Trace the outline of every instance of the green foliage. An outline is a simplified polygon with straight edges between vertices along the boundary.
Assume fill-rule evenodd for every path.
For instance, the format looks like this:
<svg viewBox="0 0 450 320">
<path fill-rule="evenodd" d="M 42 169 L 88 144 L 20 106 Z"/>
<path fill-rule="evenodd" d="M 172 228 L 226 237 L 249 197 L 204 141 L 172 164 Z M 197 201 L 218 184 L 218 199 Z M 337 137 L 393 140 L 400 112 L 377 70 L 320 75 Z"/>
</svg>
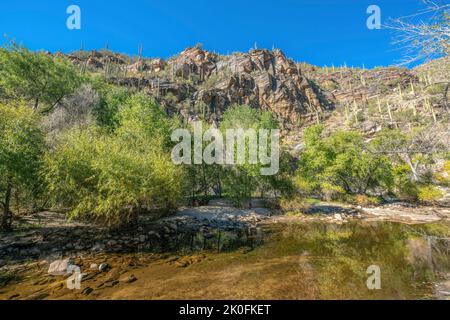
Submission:
<svg viewBox="0 0 450 320">
<path fill-rule="evenodd" d="M 117 133 L 130 140 L 130 144 L 135 139 L 145 139 L 155 141 L 168 151 L 172 145 L 171 136 L 173 130 L 179 127 L 180 123 L 177 118 L 169 118 L 162 107 L 153 99 L 143 94 L 135 94 L 127 99 L 124 105 L 119 111 L 117 115 L 119 126 Z"/>
<path fill-rule="evenodd" d="M 414 182 L 411 178 L 411 170 L 409 166 L 404 164 L 394 166 L 393 170 L 394 180 L 394 188 L 397 195 L 400 199 L 408 201 L 418 201 L 418 192 L 419 194 L 418 184 Z"/>
<path fill-rule="evenodd" d="M 16 46 L 9 48 L 0 48 L 0 87 L 1 99 L 5 101 L 23 100 L 32 105 L 34 109 L 39 109 L 43 112 L 53 108 L 64 96 L 74 91 L 80 85 L 81 80 L 74 66 L 62 57 L 52 56 L 43 52 L 32 52 L 24 48 Z"/>
<path fill-rule="evenodd" d="M 362 206 L 374 206 L 378 205 L 382 202 L 381 198 L 364 195 L 349 195 L 345 198 L 347 202 L 357 205 Z"/>
<path fill-rule="evenodd" d="M 450 177 L 450 160 L 447 160 L 445 163 L 444 167 L 444 171 L 448 177 L 449 179 Z"/>
<path fill-rule="evenodd" d="M 294 196 L 296 197 L 287 197 L 289 198 L 284 197 L 280 198 L 278 202 L 278 206 L 285 214 L 290 215 L 301 214 L 306 212 L 310 209 L 311 205 L 305 198 L 298 196 Z"/>
<path fill-rule="evenodd" d="M 262 176 L 260 171 L 263 167 L 260 163 L 256 164 L 250 164 L 247 158 L 245 164 L 236 165 L 226 169 L 224 177 L 224 188 L 226 192 L 236 203 L 241 204 L 250 199 L 254 193 L 258 191 L 264 194 L 271 196 L 283 194 L 287 195 L 291 194 L 293 188 L 289 173 L 291 158 L 286 152 L 280 152 L 280 169 L 278 174 L 270 176 Z M 278 129 L 278 123 L 271 113 L 251 108 L 247 106 L 234 106 L 225 112 L 219 129 L 225 134 L 227 129 L 254 129 L 257 133 L 259 129 Z M 249 149 L 248 140 L 246 140 L 246 155 Z"/>
<path fill-rule="evenodd" d="M 14 107 L 0 104 L 0 205 L 3 210 L 3 229 L 8 229 L 11 227 L 10 206 L 11 197 L 13 192 L 17 195 L 28 193 L 31 198 L 36 196 L 40 187 L 39 171 L 41 167 L 41 158 L 44 148 L 44 137 L 39 125 L 41 118 L 29 109 L 23 106 L 19 107 Z"/>
<path fill-rule="evenodd" d="M 186 188 L 192 204 L 207 204 L 211 197 L 211 193 L 220 197 L 223 195 L 223 188 L 224 170 L 222 166 L 217 164 L 209 165 L 204 162 L 199 165 L 194 164 L 185 166 L 187 174 Z M 210 127 L 206 122 L 202 122 L 203 135 Z M 194 128 L 191 126 L 186 127 L 190 132 L 193 137 L 194 135 Z M 204 142 L 203 141 L 203 149 L 210 143 Z M 193 154 L 192 156 L 192 162 L 194 159 Z"/>
<path fill-rule="evenodd" d="M 58 205 L 72 209 L 69 216 L 73 218 L 82 217 L 94 218 L 111 226 L 117 226 L 134 221 L 139 212 L 158 210 L 170 211 L 176 207 L 183 190 L 183 170 L 173 164 L 164 142 L 168 138 L 164 136 L 170 126 L 170 120 L 162 115 L 157 105 L 146 100 L 140 96 L 131 97 L 120 113 L 121 126 L 113 134 L 97 127 L 92 127 L 86 130 L 75 129 L 69 132 L 57 149 L 46 156 L 46 177 L 49 187 L 49 191 Z"/>
<path fill-rule="evenodd" d="M 97 120 L 97 123 L 101 126 L 107 128 L 112 131 L 116 129 L 119 125 L 118 113 L 122 106 L 124 106 L 131 95 L 127 89 L 122 88 L 110 85 L 107 85 L 101 81 L 95 81 L 94 87 L 100 94 L 101 99 L 99 104 L 95 110 L 94 109 L 94 114 Z"/>
<path fill-rule="evenodd" d="M 343 193 L 350 194 L 366 194 L 371 191 L 376 192 L 388 191 L 392 185 L 393 179 L 391 172 L 391 163 L 386 156 L 369 151 L 371 146 L 377 142 L 366 143 L 361 135 L 356 132 L 347 132 L 339 131 L 328 136 L 324 135 L 324 128 L 319 125 L 308 128 L 305 133 L 305 149 L 300 158 L 296 179 L 314 193 L 323 196 L 328 193 L 339 195 Z"/>
<path fill-rule="evenodd" d="M 427 186 L 423 186 L 419 187 L 418 194 L 418 198 L 421 202 L 430 203 L 435 202 L 443 197 L 443 195 L 441 191 L 435 186 L 431 185 L 425 185 Z"/>
</svg>

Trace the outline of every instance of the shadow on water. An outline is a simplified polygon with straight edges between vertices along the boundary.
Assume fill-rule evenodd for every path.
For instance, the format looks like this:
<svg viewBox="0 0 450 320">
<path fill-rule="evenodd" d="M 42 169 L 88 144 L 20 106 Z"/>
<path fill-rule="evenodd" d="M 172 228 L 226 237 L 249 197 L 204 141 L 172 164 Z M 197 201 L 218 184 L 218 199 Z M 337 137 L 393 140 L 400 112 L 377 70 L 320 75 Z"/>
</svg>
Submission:
<svg viewBox="0 0 450 320">
<path fill-rule="evenodd" d="M 206 251 L 218 253 L 228 252 L 242 248 L 246 248 L 252 250 L 263 244 L 267 236 L 263 230 L 263 228 L 247 228 L 229 231 L 229 230 L 216 229 L 208 230 L 207 232 L 203 231 L 192 233 L 182 233 L 170 236 L 159 242 L 159 253 L 182 253 L 187 254 L 202 251 Z"/>
</svg>

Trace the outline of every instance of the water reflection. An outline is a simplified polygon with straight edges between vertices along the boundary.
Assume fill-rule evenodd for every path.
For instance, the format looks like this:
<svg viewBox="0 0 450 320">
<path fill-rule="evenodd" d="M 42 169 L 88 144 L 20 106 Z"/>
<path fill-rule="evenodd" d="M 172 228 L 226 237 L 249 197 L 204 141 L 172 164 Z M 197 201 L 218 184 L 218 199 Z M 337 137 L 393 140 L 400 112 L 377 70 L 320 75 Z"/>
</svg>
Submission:
<svg viewBox="0 0 450 320">
<path fill-rule="evenodd" d="M 187 254 L 199 251 L 209 252 L 213 254 L 237 251 L 240 248 L 246 248 L 245 257 L 241 257 L 243 268 L 250 268 L 243 281 L 266 283 L 273 281 L 287 281 L 279 298 L 350 299 L 430 299 L 436 297 L 435 284 L 450 274 L 450 227 L 448 223 L 442 223 L 414 226 L 385 222 L 362 222 L 358 221 L 340 225 L 335 224 L 310 222 L 302 223 L 277 224 L 264 227 L 231 231 L 217 230 L 204 230 L 196 233 L 176 235 L 176 241 L 169 241 L 171 249 Z M 367 285 L 367 268 L 374 265 L 381 268 L 381 290 L 368 290 Z M 221 262 L 224 266 L 230 263 L 225 255 Z M 240 258 L 233 255 L 233 263 L 239 263 Z M 250 263 L 257 264 L 258 270 L 252 270 Z"/>
</svg>

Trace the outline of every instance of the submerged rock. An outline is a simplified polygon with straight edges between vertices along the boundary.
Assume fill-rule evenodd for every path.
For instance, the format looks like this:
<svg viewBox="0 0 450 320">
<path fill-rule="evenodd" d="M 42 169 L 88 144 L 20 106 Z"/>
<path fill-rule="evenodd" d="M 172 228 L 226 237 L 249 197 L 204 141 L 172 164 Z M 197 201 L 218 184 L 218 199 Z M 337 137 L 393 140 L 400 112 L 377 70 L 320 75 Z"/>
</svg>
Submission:
<svg viewBox="0 0 450 320">
<path fill-rule="evenodd" d="M 54 276 L 62 276 L 68 274 L 68 269 L 72 262 L 70 258 L 65 259 L 57 260 L 51 263 L 49 268 L 48 270 L 48 274 Z"/>
</svg>

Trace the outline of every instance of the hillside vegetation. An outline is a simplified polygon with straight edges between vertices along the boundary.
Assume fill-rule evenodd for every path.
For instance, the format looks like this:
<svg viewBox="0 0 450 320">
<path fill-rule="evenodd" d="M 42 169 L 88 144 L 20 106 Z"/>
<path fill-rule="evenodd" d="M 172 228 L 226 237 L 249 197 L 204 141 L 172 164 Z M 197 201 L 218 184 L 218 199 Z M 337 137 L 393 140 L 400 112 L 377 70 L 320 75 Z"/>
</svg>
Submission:
<svg viewBox="0 0 450 320">
<path fill-rule="evenodd" d="M 238 206 L 248 206 L 251 198 L 256 196 L 268 199 L 271 205 L 282 208 L 301 207 L 305 199 L 311 197 L 356 203 L 379 203 L 392 198 L 421 203 L 444 203 L 449 183 L 450 157 L 448 84 L 450 72 L 448 56 L 410 70 L 396 67 L 381 67 L 370 70 L 345 66 L 322 68 L 290 60 L 279 50 L 255 50 L 223 56 L 203 50 L 200 46 L 193 47 L 168 60 L 126 56 L 108 51 L 80 51 L 70 54 L 35 52 L 13 45 L 0 49 L 0 200 L 3 230 L 11 230 L 14 216 L 46 209 L 68 212 L 68 218 L 93 220 L 114 227 L 136 223 L 138 214 L 149 214 L 157 218 L 175 211 L 179 205 L 200 205 L 215 197 L 229 198 Z M 230 128 L 281 129 L 283 141 L 279 173 L 274 176 L 260 176 L 258 165 L 174 165 L 170 156 L 175 143 L 170 140 L 173 130 L 180 128 L 191 130 L 193 121 L 202 121 L 205 130 L 211 127 L 225 131 Z"/>
</svg>

